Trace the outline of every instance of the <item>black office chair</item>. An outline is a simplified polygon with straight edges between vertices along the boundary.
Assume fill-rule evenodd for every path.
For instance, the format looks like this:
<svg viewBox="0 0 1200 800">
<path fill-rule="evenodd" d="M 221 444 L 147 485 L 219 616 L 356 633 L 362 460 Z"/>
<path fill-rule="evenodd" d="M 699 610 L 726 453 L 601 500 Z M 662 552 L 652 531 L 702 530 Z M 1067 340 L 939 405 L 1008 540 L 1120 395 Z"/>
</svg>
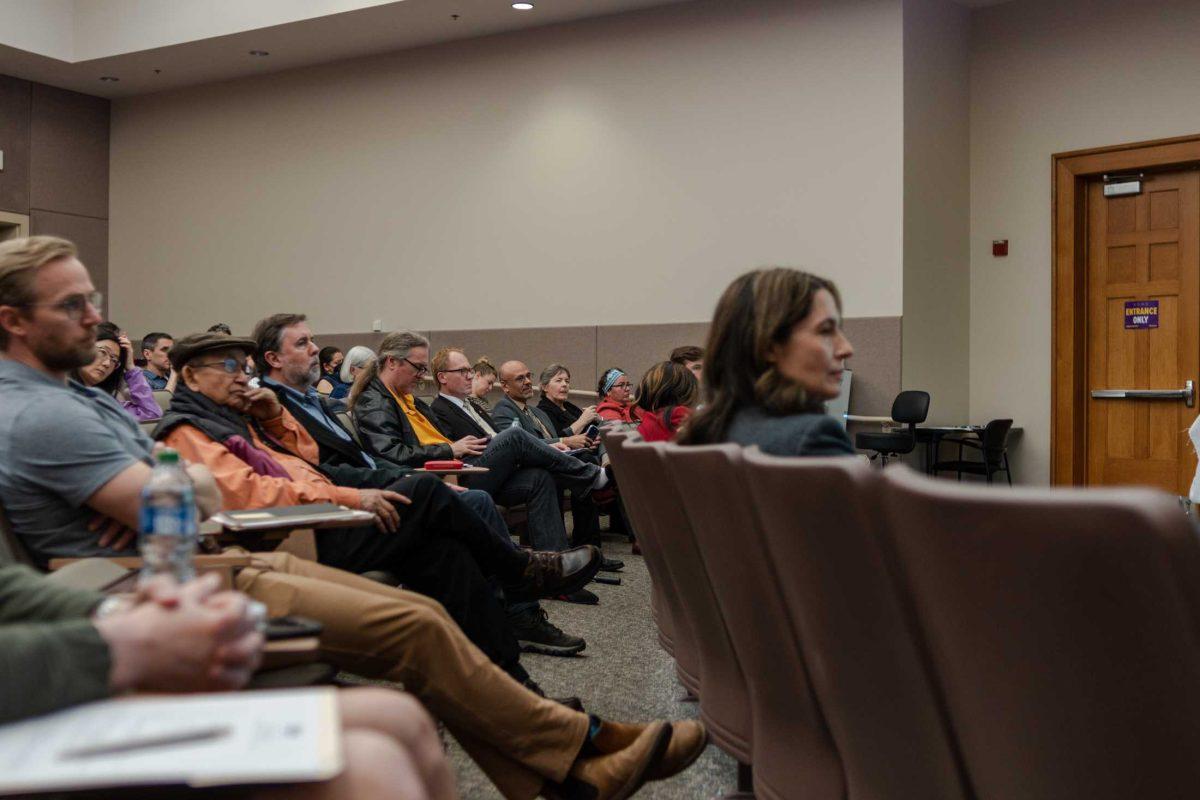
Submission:
<svg viewBox="0 0 1200 800">
<path fill-rule="evenodd" d="M 903 431 L 859 433 L 855 437 L 856 448 L 875 452 L 871 457 L 872 462 L 877 457 L 881 458 L 881 465 L 886 466 L 889 457 L 909 453 L 914 449 L 916 442 L 915 426 L 926 420 L 930 403 L 930 394 L 924 391 L 910 390 L 899 393 L 894 400 L 891 411 L 891 419 L 908 425 L 907 429 Z"/>
<path fill-rule="evenodd" d="M 1007 438 L 1013 423 L 1012 419 L 999 419 L 990 421 L 980 433 L 978 440 L 959 438 L 947 438 L 942 441 L 959 444 L 958 460 L 934 463 L 933 472 L 934 476 L 940 471 L 956 471 L 960 482 L 963 473 L 985 476 L 987 483 L 992 483 L 992 476 L 1001 471 L 1005 472 L 1010 486 L 1012 482 L 1007 453 Z M 964 447 L 980 451 L 983 461 L 964 460 Z"/>
</svg>

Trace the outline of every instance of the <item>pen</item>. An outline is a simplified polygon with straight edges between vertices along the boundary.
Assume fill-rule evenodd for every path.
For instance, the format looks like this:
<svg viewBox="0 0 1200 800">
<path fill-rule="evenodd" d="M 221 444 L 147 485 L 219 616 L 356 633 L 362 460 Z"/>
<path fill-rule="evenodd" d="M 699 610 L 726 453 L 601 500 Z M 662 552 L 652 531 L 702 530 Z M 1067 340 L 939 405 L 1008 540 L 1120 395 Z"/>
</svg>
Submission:
<svg viewBox="0 0 1200 800">
<path fill-rule="evenodd" d="M 231 726 L 221 725 L 189 731 L 132 739 L 116 743 L 76 748 L 64 751 L 59 756 L 59 760 L 74 760 L 106 755 L 110 755 L 181 744 L 186 744 L 215 739 L 229 735 L 232 731 Z"/>
</svg>

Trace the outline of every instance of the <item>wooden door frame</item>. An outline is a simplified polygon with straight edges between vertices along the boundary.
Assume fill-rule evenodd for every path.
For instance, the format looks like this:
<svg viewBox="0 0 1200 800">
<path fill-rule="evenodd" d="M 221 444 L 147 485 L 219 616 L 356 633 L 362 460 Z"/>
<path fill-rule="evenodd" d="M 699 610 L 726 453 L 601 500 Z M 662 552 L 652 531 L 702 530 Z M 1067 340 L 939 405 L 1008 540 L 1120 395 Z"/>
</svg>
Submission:
<svg viewBox="0 0 1200 800">
<path fill-rule="evenodd" d="M 1155 171 L 1200 165 L 1200 133 L 1188 136 L 1061 153 L 1052 155 L 1052 332 L 1051 483 L 1055 485 L 1084 485 L 1086 481 L 1087 305 L 1087 180 L 1105 173 L 1139 171 Z"/>
</svg>

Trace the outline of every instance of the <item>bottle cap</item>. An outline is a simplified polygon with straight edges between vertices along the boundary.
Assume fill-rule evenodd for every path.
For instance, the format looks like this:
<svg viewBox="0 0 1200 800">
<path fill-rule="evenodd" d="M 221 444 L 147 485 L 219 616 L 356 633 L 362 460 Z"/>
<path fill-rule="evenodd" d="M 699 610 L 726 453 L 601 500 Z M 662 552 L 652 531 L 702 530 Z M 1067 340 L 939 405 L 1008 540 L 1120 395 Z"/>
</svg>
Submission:
<svg viewBox="0 0 1200 800">
<path fill-rule="evenodd" d="M 157 463 L 162 464 L 178 464 L 180 460 L 179 454 L 175 449 L 167 448 L 158 452 L 156 458 Z"/>
</svg>

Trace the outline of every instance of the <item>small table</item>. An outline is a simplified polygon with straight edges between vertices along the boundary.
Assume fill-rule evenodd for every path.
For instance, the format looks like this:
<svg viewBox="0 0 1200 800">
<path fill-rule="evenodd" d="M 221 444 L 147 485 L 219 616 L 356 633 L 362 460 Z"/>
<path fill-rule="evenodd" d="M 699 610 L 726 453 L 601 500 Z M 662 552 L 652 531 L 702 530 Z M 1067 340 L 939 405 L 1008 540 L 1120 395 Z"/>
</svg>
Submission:
<svg viewBox="0 0 1200 800">
<path fill-rule="evenodd" d="M 446 483 L 458 485 L 458 476 L 469 476 L 487 474 L 491 468 L 468 466 L 463 467 L 452 469 L 427 469 L 423 467 L 412 470 L 415 473 L 426 473 L 438 476 L 444 478 Z"/>
<path fill-rule="evenodd" d="M 965 425 L 961 426 L 919 426 L 915 427 L 916 441 L 925 445 L 925 473 L 932 475 L 942 439 L 947 436 L 953 435 L 972 436 L 978 438 L 984 427 L 973 425 Z"/>
</svg>

